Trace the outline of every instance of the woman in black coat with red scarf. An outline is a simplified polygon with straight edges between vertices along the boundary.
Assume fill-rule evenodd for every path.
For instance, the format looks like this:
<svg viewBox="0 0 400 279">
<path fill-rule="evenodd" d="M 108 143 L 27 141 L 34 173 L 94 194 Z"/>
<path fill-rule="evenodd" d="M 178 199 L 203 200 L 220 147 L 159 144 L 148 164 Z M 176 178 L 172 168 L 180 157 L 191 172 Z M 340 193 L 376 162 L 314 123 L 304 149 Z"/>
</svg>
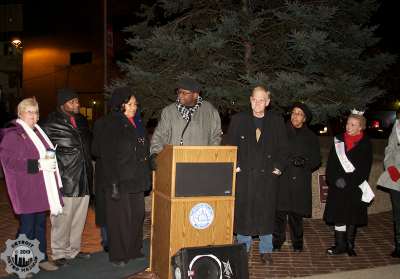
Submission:
<svg viewBox="0 0 400 279">
<path fill-rule="evenodd" d="M 144 256 L 141 252 L 143 240 L 144 202 L 144 192 L 150 189 L 150 184 L 149 145 L 140 118 L 137 114 L 137 100 L 128 88 L 121 88 L 114 91 L 112 98 L 112 112 L 97 122 L 94 129 L 94 138 L 92 152 L 96 159 L 96 170 L 102 173 L 105 198 L 105 222 L 108 232 L 109 259 L 116 266 L 124 266 L 129 260 Z M 97 168 L 97 163 L 101 169 Z"/>
<path fill-rule="evenodd" d="M 357 227 L 367 224 L 368 219 L 367 210 L 368 203 L 362 201 L 362 191 L 359 186 L 368 179 L 370 173 L 372 162 L 372 149 L 370 141 L 363 131 L 366 125 L 366 119 L 360 114 L 350 114 L 347 121 L 345 133 L 334 137 L 334 144 L 329 155 L 326 170 L 326 177 L 329 188 L 326 206 L 324 214 L 324 219 L 327 223 L 335 226 L 335 245 L 327 249 L 327 254 L 332 255 L 346 253 L 350 256 L 356 256 L 354 248 Z"/>
</svg>

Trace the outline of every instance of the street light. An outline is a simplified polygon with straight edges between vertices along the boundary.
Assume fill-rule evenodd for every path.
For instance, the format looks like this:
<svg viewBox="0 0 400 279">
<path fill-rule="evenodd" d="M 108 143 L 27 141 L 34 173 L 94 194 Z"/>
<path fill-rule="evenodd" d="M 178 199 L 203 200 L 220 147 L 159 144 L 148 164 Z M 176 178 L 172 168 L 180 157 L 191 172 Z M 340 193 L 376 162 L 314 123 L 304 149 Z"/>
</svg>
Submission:
<svg viewBox="0 0 400 279">
<path fill-rule="evenodd" d="M 17 39 L 14 39 L 10 42 L 12 43 L 14 47 L 18 49 L 21 45 L 22 43 L 20 39 L 16 38 Z"/>
<path fill-rule="evenodd" d="M 22 42 L 19 38 L 15 38 L 13 39 L 12 39 L 11 43 L 15 48 L 16 50 L 15 55 L 16 53 L 17 75 L 16 80 L 17 92 L 17 96 L 15 97 L 19 98 L 21 94 L 20 89 L 21 89 L 22 81 Z"/>
</svg>

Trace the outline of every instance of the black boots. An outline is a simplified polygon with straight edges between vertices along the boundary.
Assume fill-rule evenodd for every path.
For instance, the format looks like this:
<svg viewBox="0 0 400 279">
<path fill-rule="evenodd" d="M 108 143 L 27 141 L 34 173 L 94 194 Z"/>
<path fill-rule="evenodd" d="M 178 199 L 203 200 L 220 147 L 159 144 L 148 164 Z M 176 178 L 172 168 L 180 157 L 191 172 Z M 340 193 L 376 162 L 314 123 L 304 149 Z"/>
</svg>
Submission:
<svg viewBox="0 0 400 279">
<path fill-rule="evenodd" d="M 357 255 L 354 249 L 355 247 L 355 243 L 356 231 L 357 229 L 355 225 L 346 225 L 346 231 L 334 231 L 335 237 L 335 245 L 327 250 L 327 254 L 330 255 L 335 255 L 342 254 L 347 252 L 348 256 L 357 256 Z"/>
<path fill-rule="evenodd" d="M 346 233 L 345 231 L 336 231 L 335 229 L 334 233 L 335 241 L 335 245 L 330 248 L 327 249 L 326 253 L 329 255 L 335 255 L 342 254 L 347 252 L 347 248 Z"/>
<path fill-rule="evenodd" d="M 396 243 L 396 247 L 395 249 L 391 254 L 392 257 L 396 258 L 400 258 L 400 243 Z"/>
<path fill-rule="evenodd" d="M 354 249 L 355 247 L 355 240 L 357 227 L 354 225 L 347 225 L 346 227 L 347 245 L 347 250 L 348 256 L 357 256 L 357 255 Z"/>
</svg>

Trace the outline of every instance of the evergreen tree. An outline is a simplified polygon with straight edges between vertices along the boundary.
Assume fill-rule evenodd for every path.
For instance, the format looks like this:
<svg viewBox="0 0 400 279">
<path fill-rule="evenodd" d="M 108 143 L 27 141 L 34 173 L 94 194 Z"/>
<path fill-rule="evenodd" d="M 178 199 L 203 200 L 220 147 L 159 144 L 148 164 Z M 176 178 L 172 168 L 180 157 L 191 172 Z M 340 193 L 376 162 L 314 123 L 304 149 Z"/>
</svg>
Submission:
<svg viewBox="0 0 400 279">
<path fill-rule="evenodd" d="M 139 96 L 146 118 L 157 117 L 163 107 L 176 99 L 174 88 L 177 78 L 187 75 L 193 77 L 203 84 L 205 97 L 216 105 L 221 113 L 242 110 L 248 106 L 250 89 L 256 85 L 267 85 L 272 91 L 273 108 L 280 110 L 286 109 L 293 101 L 302 101 L 309 105 L 314 114 L 314 122 L 322 122 L 347 112 L 352 108 L 364 109 L 368 103 L 385 92 L 374 86 L 373 82 L 381 71 L 385 70 L 395 60 L 395 56 L 375 51 L 371 48 L 379 41 L 374 35 L 375 26 L 369 26 L 369 19 L 377 9 L 376 1 L 372 0 L 267 1 L 257 0 L 158 0 L 151 6 L 143 6 L 142 13 L 143 21 L 139 24 L 128 27 L 124 30 L 133 34 L 127 42 L 132 48 L 131 59 L 118 63 L 125 74 L 124 78 L 113 82 L 111 87 L 129 84 Z"/>
</svg>

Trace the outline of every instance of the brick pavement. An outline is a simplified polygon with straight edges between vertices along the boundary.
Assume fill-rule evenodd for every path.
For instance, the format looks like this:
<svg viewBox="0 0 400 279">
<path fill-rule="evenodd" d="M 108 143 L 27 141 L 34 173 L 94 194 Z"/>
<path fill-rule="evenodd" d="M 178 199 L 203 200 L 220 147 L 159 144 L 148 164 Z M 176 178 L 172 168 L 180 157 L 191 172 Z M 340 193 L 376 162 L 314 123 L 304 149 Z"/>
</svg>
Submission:
<svg viewBox="0 0 400 279">
<path fill-rule="evenodd" d="M 322 220 L 312 219 L 305 219 L 305 245 L 303 253 L 295 253 L 291 251 L 290 244 L 286 243 L 282 248 L 281 252 L 273 253 L 274 264 L 270 266 L 263 266 L 258 257 L 258 244 L 256 241 L 249 257 L 249 271 L 251 279 L 272 278 L 297 277 L 319 274 L 367 268 L 370 268 L 400 263 L 400 259 L 392 259 L 389 255 L 393 248 L 393 235 L 392 216 L 389 212 L 374 214 L 369 216 L 369 226 L 359 229 L 356 241 L 356 245 L 357 257 L 349 257 L 345 255 L 333 256 L 329 256 L 325 255 L 325 249 L 331 245 L 333 241 L 333 235 L 331 229 Z M 0 252 L 4 251 L 5 247 L 5 240 L 14 238 L 18 224 L 10 208 L 3 181 L 0 179 Z M 93 210 L 89 210 L 88 218 L 83 237 L 83 243 L 82 250 L 86 252 L 96 252 L 101 250 L 99 229 L 94 225 L 94 214 Z M 150 223 L 150 214 L 146 214 L 145 227 L 145 237 L 149 237 Z M 0 269 L 0 277 L 7 275 L 4 269 L 4 264 L 1 260 Z M 151 278 L 145 275 L 133 276 L 129 278 Z"/>
</svg>

